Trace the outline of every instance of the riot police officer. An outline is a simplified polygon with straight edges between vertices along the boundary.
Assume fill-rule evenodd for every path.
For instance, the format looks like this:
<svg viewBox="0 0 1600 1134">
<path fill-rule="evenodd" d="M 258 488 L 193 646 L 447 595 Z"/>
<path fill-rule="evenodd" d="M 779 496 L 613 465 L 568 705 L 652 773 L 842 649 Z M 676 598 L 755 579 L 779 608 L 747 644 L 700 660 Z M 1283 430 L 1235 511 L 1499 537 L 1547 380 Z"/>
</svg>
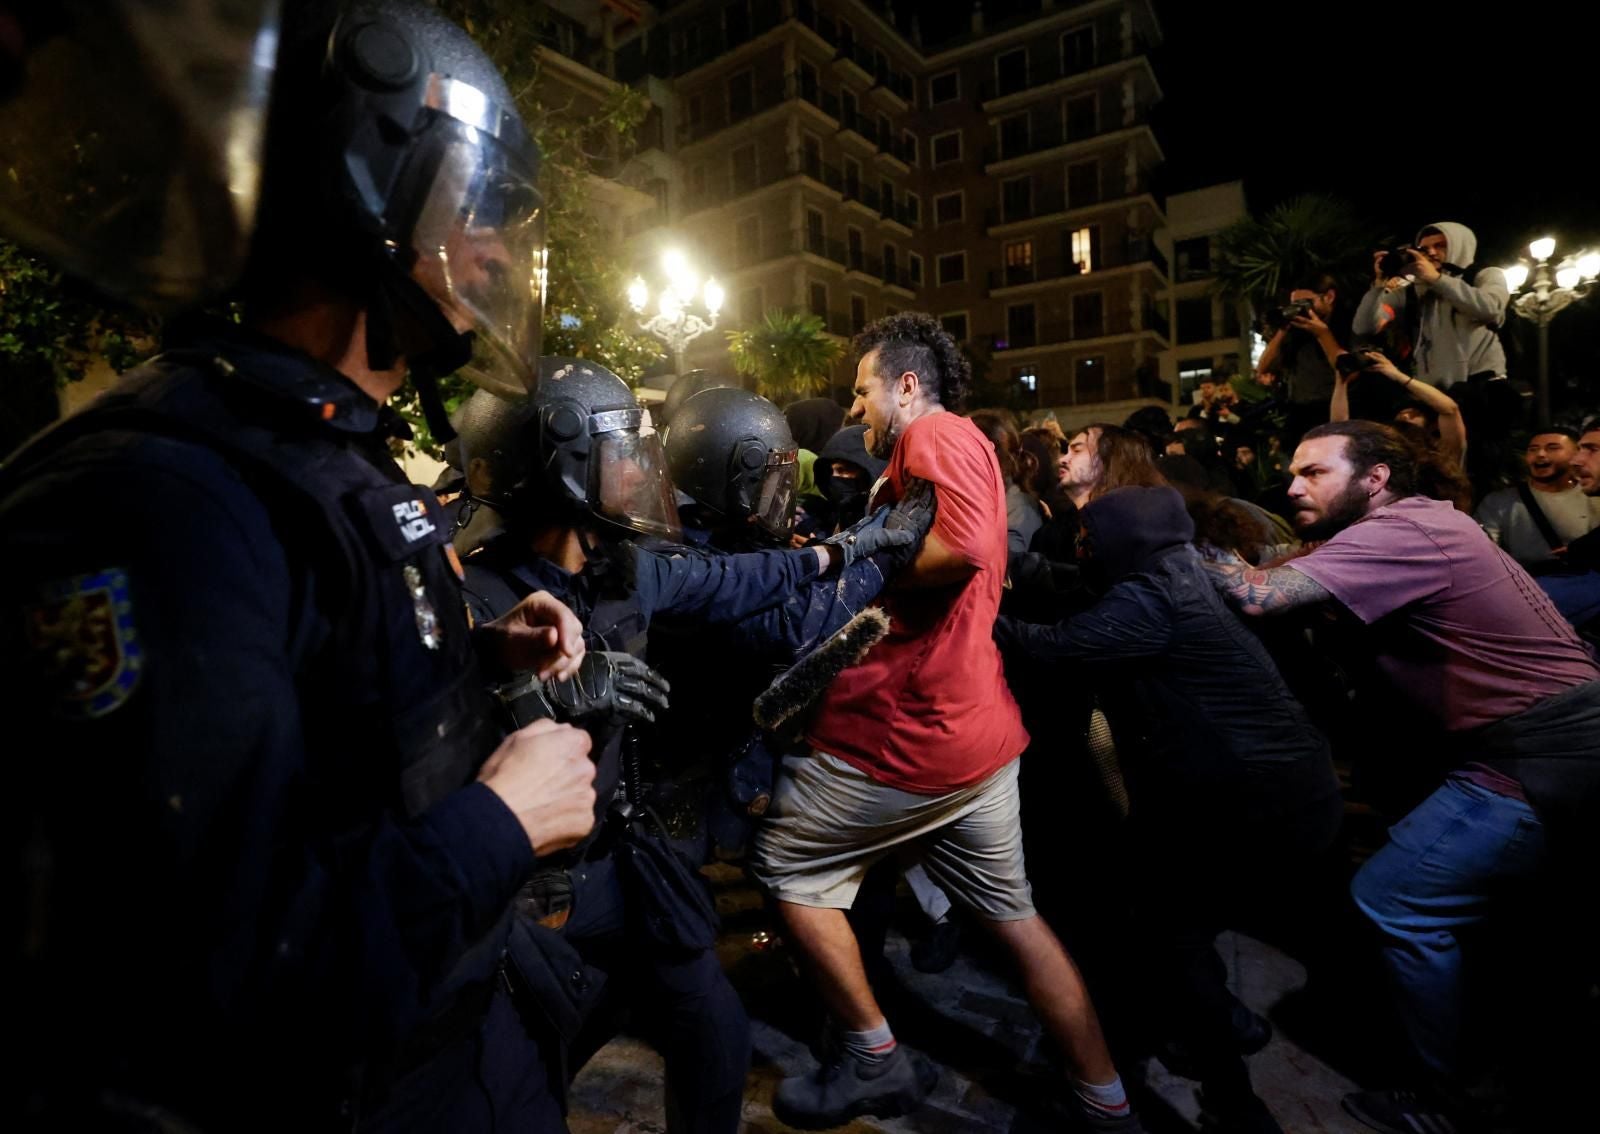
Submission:
<svg viewBox="0 0 1600 1134">
<path fill-rule="evenodd" d="M 25 864 L 10 1021 L 30 1039 L 7 1103 L 19 1129 L 564 1129 L 535 1035 L 511 1005 L 501 964 L 514 896 L 540 860 L 588 834 L 594 797 L 586 734 L 545 720 L 501 738 L 483 692 L 480 662 L 506 675 L 519 666 L 559 680 L 581 664 L 580 628 L 568 610 L 538 594 L 470 635 L 441 515 L 431 492 L 408 484 L 387 450 L 399 422 L 385 404 L 411 372 L 430 403 L 428 377 L 472 362 L 487 382 L 518 389 L 535 377 L 544 262 L 537 152 L 498 73 L 461 30 L 415 0 L 358 0 L 347 5 L 296 4 L 282 29 L 254 253 L 239 293 L 246 320 L 198 324 L 97 404 L 29 445 L 5 469 L 0 512 L 12 551 L 0 567 L 0 647 L 9 720 L 55 722 L 8 792 L 10 862 Z"/>
<path fill-rule="evenodd" d="M 524 595 L 543 589 L 563 599 L 583 620 L 590 649 L 574 692 L 534 700 L 531 711 L 585 720 L 596 741 L 598 836 L 565 866 L 539 879 L 529 912 L 576 949 L 605 991 L 591 1011 L 589 1028 L 573 1044 L 574 1067 L 613 1034 L 622 1008 L 640 1018 L 666 1057 L 670 1125 L 674 1130 L 736 1131 L 748 1062 L 748 1020 L 713 951 L 717 920 L 694 860 L 672 844 L 649 811 L 642 769 L 633 755 L 627 726 L 665 705 L 665 687 L 641 665 L 649 628 L 656 618 L 715 624 L 737 621 L 781 603 L 826 571 L 887 547 L 915 546 L 910 530 L 875 530 L 848 547 L 712 557 L 662 543 L 678 537 L 678 520 L 671 483 L 664 474 L 661 443 L 625 382 L 602 367 L 577 359 L 545 359 L 537 392 L 524 403 L 499 403 L 480 391 L 462 418 L 478 424 L 463 440 L 464 456 L 488 469 L 483 499 L 503 527 L 466 558 L 468 597 L 479 617 L 493 618 Z M 513 710 L 528 712 L 526 697 L 515 696 Z"/>
<path fill-rule="evenodd" d="M 723 856 L 737 855 L 770 797 L 781 740 L 755 732 L 746 714 L 726 712 L 726 705 L 750 703 L 775 675 L 818 646 L 874 601 L 905 556 L 898 550 L 854 559 L 837 580 L 810 586 L 777 607 L 731 624 L 714 627 L 668 625 L 652 640 L 650 659 L 674 684 L 674 707 L 660 725 L 662 745 L 683 760 L 711 757 L 710 772 L 720 788 L 707 800 L 710 837 Z M 705 544 L 720 553 L 788 546 L 794 525 L 797 446 L 785 415 L 771 401 L 743 389 L 713 387 L 684 401 L 667 429 L 664 444 L 669 470 L 685 504 L 685 524 L 699 527 Z M 910 494 L 897 519 L 915 515 L 917 524 L 931 523 L 931 494 Z M 845 543 L 885 522 L 887 508 L 840 533 Z"/>
</svg>

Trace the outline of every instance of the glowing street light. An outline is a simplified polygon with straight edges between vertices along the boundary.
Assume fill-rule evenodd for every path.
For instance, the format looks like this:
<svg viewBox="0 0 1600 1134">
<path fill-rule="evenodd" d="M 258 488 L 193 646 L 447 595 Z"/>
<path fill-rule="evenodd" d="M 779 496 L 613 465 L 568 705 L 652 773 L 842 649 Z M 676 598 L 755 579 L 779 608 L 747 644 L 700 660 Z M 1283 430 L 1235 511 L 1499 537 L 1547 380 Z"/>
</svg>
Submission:
<svg viewBox="0 0 1600 1134">
<path fill-rule="evenodd" d="M 1539 372 L 1537 390 L 1537 416 L 1540 421 L 1550 420 L 1548 357 L 1548 326 L 1555 316 L 1573 302 L 1588 294 L 1600 272 L 1600 252 L 1584 251 L 1552 264 L 1557 242 L 1553 237 L 1542 237 L 1529 243 L 1528 252 L 1533 262 L 1531 266 L 1525 261 L 1504 269 L 1511 298 L 1511 310 L 1537 324 L 1539 332 Z"/>
<path fill-rule="evenodd" d="M 714 328 L 726 297 L 724 288 L 708 277 L 702 285 L 682 250 L 672 249 L 664 253 L 660 264 L 667 281 L 656 296 L 657 314 L 647 319 L 643 317 L 650 304 L 651 291 L 643 277 L 636 277 L 627 288 L 627 300 L 640 319 L 640 329 L 663 340 L 672 352 L 677 373 L 685 373 L 684 351 L 695 338 Z M 689 310 L 695 305 L 697 297 L 705 316 Z"/>
</svg>

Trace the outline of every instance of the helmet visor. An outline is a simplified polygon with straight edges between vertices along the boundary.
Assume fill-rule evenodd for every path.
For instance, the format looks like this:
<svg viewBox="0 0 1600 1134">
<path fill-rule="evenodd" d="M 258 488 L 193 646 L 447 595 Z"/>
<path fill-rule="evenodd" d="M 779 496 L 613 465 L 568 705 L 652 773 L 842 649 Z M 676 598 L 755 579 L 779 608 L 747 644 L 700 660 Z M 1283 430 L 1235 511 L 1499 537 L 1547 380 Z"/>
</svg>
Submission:
<svg viewBox="0 0 1600 1134">
<path fill-rule="evenodd" d="M 676 541 L 681 538 L 681 525 L 660 436 L 646 421 L 640 409 L 599 411 L 590 418 L 594 439 L 590 458 L 597 484 L 591 497 L 596 514 L 636 531 Z"/>
<path fill-rule="evenodd" d="M 444 124 L 437 164 L 412 234 L 415 277 L 458 331 L 475 331 L 473 360 L 462 373 L 484 388 L 509 396 L 521 396 L 536 388 L 547 277 L 544 203 L 529 169 L 491 136 L 459 121 Z"/>
<path fill-rule="evenodd" d="M 798 471 L 796 449 L 782 451 L 773 450 L 769 453 L 765 472 L 752 512 L 755 520 L 767 533 L 784 540 L 792 533 L 794 523 L 795 491 Z"/>
</svg>

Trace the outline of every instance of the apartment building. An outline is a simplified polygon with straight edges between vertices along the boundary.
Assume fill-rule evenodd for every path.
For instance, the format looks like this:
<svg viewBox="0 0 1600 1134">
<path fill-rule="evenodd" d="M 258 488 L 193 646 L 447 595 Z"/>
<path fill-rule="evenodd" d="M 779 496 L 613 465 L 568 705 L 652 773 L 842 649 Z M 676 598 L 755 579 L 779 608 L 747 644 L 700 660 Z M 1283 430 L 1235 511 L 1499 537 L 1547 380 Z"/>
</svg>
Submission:
<svg viewBox="0 0 1600 1134">
<path fill-rule="evenodd" d="M 771 307 L 812 310 L 842 339 L 883 314 L 914 307 L 936 313 L 993 381 L 1008 383 L 1018 400 L 1044 409 L 1161 397 L 1161 356 L 1170 348 L 1167 217 L 1150 175 L 1163 158 L 1148 113 L 1162 94 L 1146 53 L 1161 34 L 1148 0 L 1041 1 L 1001 23 L 987 23 L 979 4 L 959 34 L 931 43 L 918 12 L 852 0 L 712 0 L 658 5 L 557 3 L 584 32 L 574 40 L 577 62 L 645 90 L 659 107 L 661 128 L 640 143 L 641 157 L 656 160 L 655 206 L 621 221 L 633 258 L 648 275 L 661 248 L 677 245 L 724 284 L 729 299 L 720 327 L 743 327 Z M 724 341 L 713 332 L 690 347 L 689 366 L 726 367 Z M 834 375 L 835 387 L 847 387 L 853 375 L 847 358 Z"/>
<path fill-rule="evenodd" d="M 1232 375 L 1250 367 L 1250 337 L 1248 316 L 1243 302 L 1226 300 L 1215 293 L 1216 236 L 1225 228 L 1248 215 L 1242 182 L 1236 181 L 1171 195 L 1167 201 L 1167 219 L 1172 242 L 1172 289 L 1174 314 L 1172 344 L 1161 358 L 1161 378 L 1176 390 L 1180 401 L 1187 405 L 1201 380 Z"/>
</svg>

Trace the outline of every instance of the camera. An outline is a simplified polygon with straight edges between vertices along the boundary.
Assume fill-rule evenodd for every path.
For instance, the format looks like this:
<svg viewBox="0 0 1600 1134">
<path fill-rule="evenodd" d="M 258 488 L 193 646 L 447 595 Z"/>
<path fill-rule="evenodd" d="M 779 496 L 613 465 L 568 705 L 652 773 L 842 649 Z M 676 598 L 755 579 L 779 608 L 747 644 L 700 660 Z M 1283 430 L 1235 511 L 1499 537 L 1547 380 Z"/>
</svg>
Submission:
<svg viewBox="0 0 1600 1134">
<path fill-rule="evenodd" d="M 1292 320 L 1311 312 L 1314 304 L 1313 300 L 1297 300 L 1275 308 L 1270 308 L 1263 314 L 1264 321 L 1268 327 L 1276 331 L 1289 326 Z"/>
<path fill-rule="evenodd" d="M 1421 253 L 1421 249 L 1413 245 L 1402 245 L 1387 251 L 1379 265 L 1379 274 L 1385 279 L 1401 278 L 1413 274 L 1412 261 L 1408 253 L 1412 252 Z"/>
<path fill-rule="evenodd" d="M 1346 352 L 1337 356 L 1335 360 L 1335 367 L 1340 375 L 1351 376 L 1361 373 L 1376 366 L 1376 362 L 1367 358 L 1364 352 Z"/>
</svg>

